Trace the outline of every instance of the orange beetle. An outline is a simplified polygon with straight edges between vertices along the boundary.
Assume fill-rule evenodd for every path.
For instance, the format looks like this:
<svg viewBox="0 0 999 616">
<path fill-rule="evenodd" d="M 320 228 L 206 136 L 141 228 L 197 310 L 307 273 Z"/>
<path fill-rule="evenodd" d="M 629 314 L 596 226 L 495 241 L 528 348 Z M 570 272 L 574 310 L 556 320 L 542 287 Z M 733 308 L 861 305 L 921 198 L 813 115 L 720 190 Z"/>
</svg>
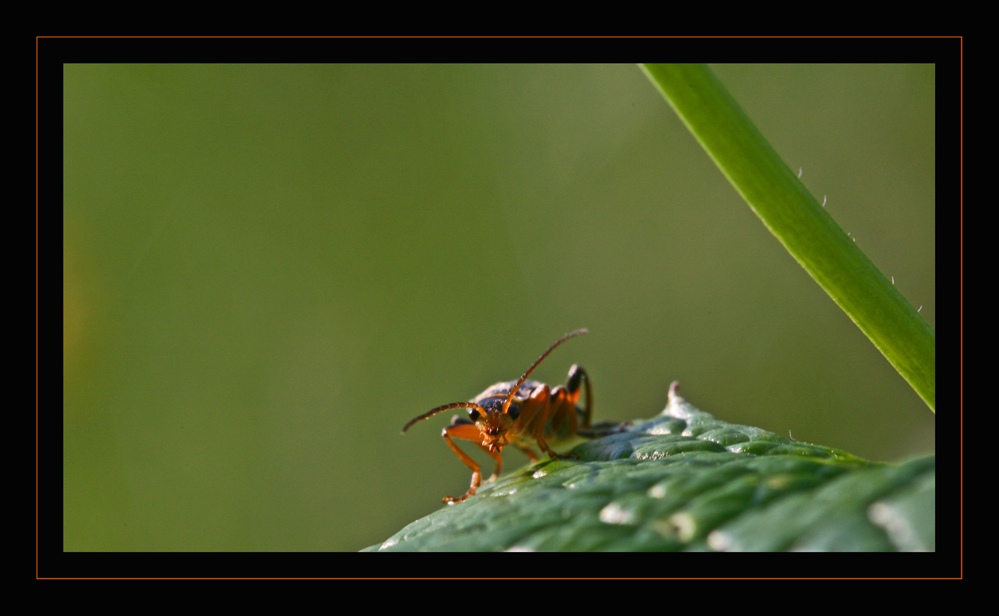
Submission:
<svg viewBox="0 0 999 616">
<path fill-rule="evenodd" d="M 456 402 L 437 407 L 409 421 L 403 428 L 403 433 L 416 423 L 451 409 L 468 408 L 468 419 L 456 415 L 449 426 L 443 429 L 442 436 L 457 457 L 473 471 L 469 490 L 461 497 L 444 497 L 443 502 L 452 505 L 463 501 L 474 494 L 481 483 L 480 465 L 458 447 L 452 439 L 469 440 L 483 450 L 496 462 L 496 469 L 490 480 L 497 478 L 502 469 L 502 449 L 508 445 L 512 445 L 526 454 L 533 463 L 539 456 L 530 448 L 534 443 L 551 457 L 557 459 L 575 457 L 556 453 L 548 444 L 548 439 L 564 438 L 573 435 L 589 437 L 597 436 L 598 432 L 589 430 L 592 410 L 592 397 L 589 379 L 582 367 L 574 365 L 570 368 L 566 384 L 551 388 L 547 385 L 527 378 L 540 363 L 557 347 L 570 338 L 587 333 L 587 329 L 579 329 L 566 334 L 554 342 L 527 370 L 517 381 L 501 382 L 489 387 L 470 402 Z M 581 386 L 585 387 L 586 403 L 582 408 L 577 408 Z M 607 433 L 606 424 L 601 424 L 600 434 Z"/>
</svg>

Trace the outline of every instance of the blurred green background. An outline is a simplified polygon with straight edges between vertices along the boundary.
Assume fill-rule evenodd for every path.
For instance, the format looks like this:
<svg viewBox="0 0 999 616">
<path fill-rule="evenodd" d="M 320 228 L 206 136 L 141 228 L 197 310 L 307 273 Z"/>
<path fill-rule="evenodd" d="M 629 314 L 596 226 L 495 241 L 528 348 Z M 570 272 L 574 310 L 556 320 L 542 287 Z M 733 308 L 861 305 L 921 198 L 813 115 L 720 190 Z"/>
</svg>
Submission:
<svg viewBox="0 0 999 616">
<path fill-rule="evenodd" d="M 410 521 L 442 506 L 440 497 L 465 491 L 471 474 L 439 438 L 448 414 L 399 432 L 406 421 L 442 403 L 469 399 L 494 381 L 515 379 L 558 335 L 581 326 L 592 332 L 559 348 L 532 376 L 549 383 L 562 383 L 572 362 L 583 364 L 593 379 L 596 420 L 649 418 L 662 410 L 671 379 L 690 402 L 726 421 L 749 424 L 881 461 L 934 451 L 934 416 L 863 335 L 789 256 L 730 187 L 636 65 L 65 65 L 64 342 L 64 548 L 68 551 L 352 551 L 380 542 Z M 714 65 L 719 77 L 809 189 L 927 320 L 935 325 L 934 68 L 927 65 L 739 65 Z M 527 463 L 519 452 L 507 452 L 508 471 Z"/>
</svg>

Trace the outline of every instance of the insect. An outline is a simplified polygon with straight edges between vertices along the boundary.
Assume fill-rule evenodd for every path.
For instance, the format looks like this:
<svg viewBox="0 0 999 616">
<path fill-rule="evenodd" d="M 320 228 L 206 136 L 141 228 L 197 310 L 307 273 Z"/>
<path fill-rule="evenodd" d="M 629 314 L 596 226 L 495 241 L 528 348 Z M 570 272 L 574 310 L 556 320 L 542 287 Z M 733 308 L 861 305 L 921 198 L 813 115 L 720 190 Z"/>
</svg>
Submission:
<svg viewBox="0 0 999 616">
<path fill-rule="evenodd" d="M 452 409 L 468 408 L 468 419 L 456 415 L 449 426 L 443 429 L 442 436 L 455 455 L 472 470 L 471 484 L 467 492 L 461 497 L 444 497 L 442 501 L 450 505 L 462 502 L 474 494 L 481 483 L 481 466 L 457 446 L 453 439 L 469 440 L 487 453 L 496 462 L 496 469 L 490 480 L 497 478 L 502 470 L 502 450 L 510 444 L 526 454 L 532 462 L 538 461 L 538 456 L 532 449 L 533 443 L 554 459 L 570 458 L 575 456 L 558 454 L 549 446 L 548 441 L 575 435 L 590 437 L 607 432 L 605 424 L 600 424 L 598 432 L 590 429 L 593 402 L 589 377 L 580 365 L 571 366 L 565 385 L 551 386 L 527 378 L 537 366 L 557 347 L 568 339 L 587 333 L 588 329 L 579 329 L 566 334 L 554 342 L 527 370 L 517 381 L 495 383 L 469 402 L 456 402 L 439 406 L 409 421 L 401 430 L 405 432 L 416 423 Z M 585 389 L 586 403 L 581 409 L 575 406 L 580 397 L 581 387 Z"/>
</svg>

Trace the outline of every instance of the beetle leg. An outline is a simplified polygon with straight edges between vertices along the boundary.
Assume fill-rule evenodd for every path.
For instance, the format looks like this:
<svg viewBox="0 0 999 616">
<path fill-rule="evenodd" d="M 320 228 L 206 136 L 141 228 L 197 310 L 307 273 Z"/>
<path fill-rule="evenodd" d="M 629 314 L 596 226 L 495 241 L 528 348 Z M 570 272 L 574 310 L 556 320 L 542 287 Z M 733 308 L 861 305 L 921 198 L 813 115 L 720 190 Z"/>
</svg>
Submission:
<svg viewBox="0 0 999 616">
<path fill-rule="evenodd" d="M 564 438 L 576 435 L 578 431 L 578 417 L 577 408 L 575 403 L 578 398 L 578 389 L 575 395 L 562 386 L 558 386 L 551 390 L 549 405 L 549 417 L 546 423 L 550 437 Z M 549 454 L 555 459 L 573 459 L 578 457 L 574 454 L 558 454 L 549 450 Z"/>
<path fill-rule="evenodd" d="M 519 438 L 527 437 L 535 440 L 542 451 L 554 457 L 559 456 L 547 444 L 544 438 L 544 432 L 549 415 L 550 391 L 547 385 L 540 385 L 533 391 L 529 397 L 519 402 L 519 413 L 515 426 L 515 433 L 518 438 L 513 440 L 516 446 L 527 455 L 532 462 L 537 461 L 538 457 L 530 447 L 522 441 L 518 442 Z"/>
<path fill-rule="evenodd" d="M 442 430 L 442 436 L 452 450 L 466 466 L 472 470 L 472 476 L 469 490 L 462 496 L 457 498 L 448 496 L 441 499 L 449 505 L 461 502 L 473 495 L 481 484 L 481 466 L 456 445 L 451 437 L 474 442 L 489 454 L 496 463 L 496 471 L 489 479 L 495 479 L 502 470 L 502 459 L 500 451 L 492 452 L 482 447 L 478 427 L 473 423 L 456 422 Z"/>
<path fill-rule="evenodd" d="M 556 453 L 552 450 L 545 440 L 544 431 L 550 414 L 551 392 L 547 385 L 541 385 L 532 392 L 528 403 L 522 407 L 520 419 L 524 421 L 524 432 L 532 435 L 540 449 L 551 457 L 558 457 Z M 525 411 L 529 412 L 529 416 L 525 417 Z"/>
<path fill-rule="evenodd" d="M 489 481 L 493 481 L 498 478 L 501 473 L 503 464 L 501 452 L 499 451 L 494 452 L 490 451 L 484 447 L 480 447 L 488 454 L 492 457 L 496 464 L 495 470 L 493 474 L 489 477 Z"/>
<path fill-rule="evenodd" d="M 605 421 L 594 425 L 585 430 L 582 429 L 578 431 L 578 435 L 588 438 L 597 438 L 627 431 L 627 428 L 632 425 L 631 421 L 621 423 L 612 421 Z"/>
<path fill-rule="evenodd" d="M 606 421 L 592 425 L 593 402 L 590 381 L 584 369 L 575 363 L 570 369 L 565 388 L 574 406 L 579 398 L 581 384 L 585 390 L 586 404 L 577 411 L 581 419 L 580 428 L 575 431 L 578 435 L 588 438 L 595 438 L 626 431 L 632 422 L 618 423 L 620 422 Z"/>
<path fill-rule="evenodd" d="M 567 398 L 567 393 L 563 387 L 559 386 L 553 392 L 546 385 L 542 385 L 532 392 L 529 406 L 533 413 L 525 424 L 525 432 L 529 432 L 535 439 L 539 448 L 554 459 L 574 458 L 571 454 L 565 455 L 557 453 L 548 444 L 545 437 L 545 432 L 550 420 L 554 420 L 551 426 L 553 435 L 563 418 L 557 414 L 561 405 L 564 405 Z M 524 411 L 522 408 L 521 417 L 523 418 Z M 570 423 L 571 428 L 576 427 Z M 572 420 L 576 419 L 570 415 Z"/>
<path fill-rule="evenodd" d="M 590 381 L 584 369 L 577 364 L 573 364 L 570 369 L 565 387 L 574 406 L 579 399 L 580 391 L 580 384 L 585 387 L 586 404 L 579 412 L 582 418 L 582 428 L 589 428 L 591 423 L 593 402 Z"/>
<path fill-rule="evenodd" d="M 539 458 L 537 454 L 528 446 L 517 444 L 514 445 L 527 456 L 532 463 L 537 462 Z"/>
<path fill-rule="evenodd" d="M 579 395 L 574 395 L 561 385 L 551 390 L 550 407 L 551 407 L 550 416 L 547 422 L 547 433 L 550 438 L 565 438 L 575 435 L 578 430 L 578 415 L 575 403 Z"/>
</svg>

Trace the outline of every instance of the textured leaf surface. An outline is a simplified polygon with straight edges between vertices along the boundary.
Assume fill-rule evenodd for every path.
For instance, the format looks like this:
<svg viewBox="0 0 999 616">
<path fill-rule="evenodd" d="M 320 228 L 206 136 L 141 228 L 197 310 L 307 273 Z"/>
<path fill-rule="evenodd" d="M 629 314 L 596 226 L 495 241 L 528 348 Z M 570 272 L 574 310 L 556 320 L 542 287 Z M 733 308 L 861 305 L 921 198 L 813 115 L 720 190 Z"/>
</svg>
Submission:
<svg viewBox="0 0 999 616">
<path fill-rule="evenodd" d="M 694 407 L 673 392 L 665 410 L 655 418 L 634 425 L 624 432 L 584 443 L 572 450 L 578 459 L 542 461 L 488 483 L 464 503 L 444 508 L 412 523 L 382 543 L 362 551 L 930 551 L 935 549 L 934 499 L 935 495 L 935 458 L 931 456 L 896 465 L 866 461 L 839 450 L 795 441 L 757 428 L 725 423 Z"/>
</svg>

